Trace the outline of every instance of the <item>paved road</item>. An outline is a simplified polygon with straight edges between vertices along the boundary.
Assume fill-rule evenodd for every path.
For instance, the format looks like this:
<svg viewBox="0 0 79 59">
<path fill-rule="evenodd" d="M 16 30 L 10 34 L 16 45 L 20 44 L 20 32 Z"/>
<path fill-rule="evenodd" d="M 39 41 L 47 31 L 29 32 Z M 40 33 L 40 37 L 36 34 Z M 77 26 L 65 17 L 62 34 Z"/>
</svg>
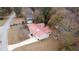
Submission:
<svg viewBox="0 0 79 59">
<path fill-rule="evenodd" d="M 12 13 L 8 18 L 7 22 L 1 27 L 0 28 L 0 51 L 4 51 L 8 50 L 8 29 L 10 28 L 10 24 L 13 19 L 15 16 L 15 12 L 12 12 Z"/>
</svg>

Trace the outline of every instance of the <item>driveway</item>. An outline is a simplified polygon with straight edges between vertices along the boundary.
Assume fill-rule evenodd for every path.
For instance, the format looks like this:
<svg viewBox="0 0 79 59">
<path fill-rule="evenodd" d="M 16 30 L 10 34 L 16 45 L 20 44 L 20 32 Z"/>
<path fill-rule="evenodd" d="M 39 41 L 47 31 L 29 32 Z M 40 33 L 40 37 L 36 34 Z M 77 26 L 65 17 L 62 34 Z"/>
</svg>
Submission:
<svg viewBox="0 0 79 59">
<path fill-rule="evenodd" d="M 40 41 L 39 42 L 36 38 L 32 37 L 31 38 L 21 42 L 17 44 L 13 44 L 8 46 L 9 51 L 10 50 L 17 51 L 57 51 L 61 49 L 62 48 L 62 44 L 57 40 L 51 39 L 45 39 Z"/>
</svg>

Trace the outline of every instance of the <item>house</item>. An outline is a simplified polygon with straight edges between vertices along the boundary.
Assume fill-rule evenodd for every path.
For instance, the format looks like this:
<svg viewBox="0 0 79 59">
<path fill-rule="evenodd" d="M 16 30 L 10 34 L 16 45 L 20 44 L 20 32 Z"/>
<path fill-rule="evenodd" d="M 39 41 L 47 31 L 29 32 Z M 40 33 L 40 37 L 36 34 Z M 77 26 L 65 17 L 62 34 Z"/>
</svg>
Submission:
<svg viewBox="0 0 79 59">
<path fill-rule="evenodd" d="M 36 37 L 37 39 L 42 40 L 40 39 L 48 38 L 51 32 L 52 32 L 50 28 L 47 26 L 46 27 L 44 23 L 34 24 L 36 23 L 30 23 L 32 24 L 27 24 L 28 27 L 31 34 L 32 35 Z"/>
</svg>

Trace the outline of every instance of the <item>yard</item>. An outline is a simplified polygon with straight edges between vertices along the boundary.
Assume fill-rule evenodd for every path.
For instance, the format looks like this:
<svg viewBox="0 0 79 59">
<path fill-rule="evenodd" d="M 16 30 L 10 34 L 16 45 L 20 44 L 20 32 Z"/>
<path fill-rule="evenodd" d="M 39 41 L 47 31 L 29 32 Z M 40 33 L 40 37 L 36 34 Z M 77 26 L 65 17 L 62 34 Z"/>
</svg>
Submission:
<svg viewBox="0 0 79 59">
<path fill-rule="evenodd" d="M 60 42 L 58 40 L 50 39 L 44 39 L 46 40 L 38 41 L 38 42 L 27 45 L 22 46 L 13 50 L 16 51 L 17 50 L 18 51 L 22 50 L 20 51 L 25 51 L 30 50 L 28 51 L 32 50 L 30 51 L 35 50 L 39 50 L 37 51 L 42 50 L 50 50 L 48 51 L 55 50 L 60 50 L 62 46 Z M 20 23 L 21 23 L 22 19 L 18 18 L 19 19 L 15 19 L 11 24 L 16 24 L 17 23 L 19 24 L 14 26 L 13 26 L 9 29 L 8 38 L 9 39 L 8 42 L 9 46 L 11 44 L 13 44 L 19 43 L 29 38 L 27 32 L 27 30 L 26 29 L 22 29 L 22 25 L 18 23 Z M 19 20 L 20 20 L 20 21 L 19 22 Z M 25 33 L 26 33 L 26 34 L 25 35 Z"/>
</svg>

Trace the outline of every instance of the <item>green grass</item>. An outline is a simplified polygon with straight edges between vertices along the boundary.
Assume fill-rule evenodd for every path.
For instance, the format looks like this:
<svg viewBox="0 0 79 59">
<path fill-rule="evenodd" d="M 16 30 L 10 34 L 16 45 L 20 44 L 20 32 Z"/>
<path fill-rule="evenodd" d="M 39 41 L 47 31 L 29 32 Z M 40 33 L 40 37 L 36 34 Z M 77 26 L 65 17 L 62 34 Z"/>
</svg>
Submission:
<svg viewBox="0 0 79 59">
<path fill-rule="evenodd" d="M 7 20 L 0 20 L 0 26 L 2 26 L 6 21 Z"/>
</svg>

